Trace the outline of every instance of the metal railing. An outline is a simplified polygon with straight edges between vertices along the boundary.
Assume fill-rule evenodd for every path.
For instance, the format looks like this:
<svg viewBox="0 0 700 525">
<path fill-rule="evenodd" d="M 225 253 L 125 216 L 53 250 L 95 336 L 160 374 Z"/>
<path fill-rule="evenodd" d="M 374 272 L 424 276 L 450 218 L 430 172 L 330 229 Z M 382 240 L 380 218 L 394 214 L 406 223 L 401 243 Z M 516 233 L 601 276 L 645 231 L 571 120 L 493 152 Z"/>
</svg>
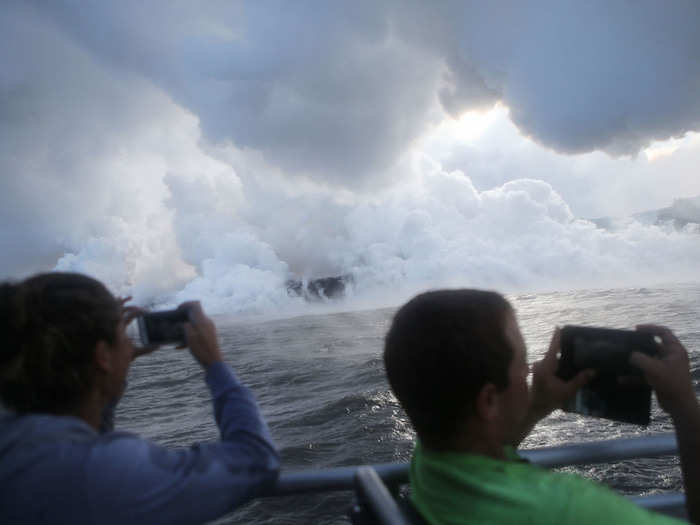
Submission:
<svg viewBox="0 0 700 525">
<path fill-rule="evenodd" d="M 640 458 L 652 458 L 677 454 L 678 450 L 675 433 L 670 433 L 628 438 L 622 438 L 532 449 L 518 450 L 519 454 L 533 463 L 546 468 L 590 464 L 596 464 Z M 295 494 L 336 491 L 351 491 L 355 489 L 355 478 L 361 465 L 315 470 L 283 472 L 274 487 L 264 496 L 281 496 Z M 684 493 L 665 493 L 629 498 L 637 504 L 652 510 L 683 516 L 685 501 Z M 409 482 L 409 463 L 385 463 L 370 465 L 385 485 L 392 488 Z"/>
<path fill-rule="evenodd" d="M 678 450 L 675 432 L 629 438 L 622 438 L 532 449 L 518 451 L 519 455 L 538 465 L 548 468 L 588 464 L 594 464 L 640 458 L 651 458 L 677 454 Z"/>
</svg>

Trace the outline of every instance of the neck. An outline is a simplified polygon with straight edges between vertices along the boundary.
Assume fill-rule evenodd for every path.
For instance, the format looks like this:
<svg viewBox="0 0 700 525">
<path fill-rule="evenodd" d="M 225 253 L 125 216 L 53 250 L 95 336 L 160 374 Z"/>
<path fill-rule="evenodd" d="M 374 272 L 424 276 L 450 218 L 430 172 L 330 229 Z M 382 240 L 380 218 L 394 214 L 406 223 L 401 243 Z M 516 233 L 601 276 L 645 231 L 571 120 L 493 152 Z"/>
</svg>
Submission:
<svg viewBox="0 0 700 525">
<path fill-rule="evenodd" d="M 74 409 L 68 412 L 68 414 L 79 418 L 83 420 L 96 430 L 99 430 L 103 412 L 105 405 L 105 401 L 100 393 L 95 389 Z"/>
<path fill-rule="evenodd" d="M 481 455 L 501 460 L 505 458 L 503 450 L 504 446 L 503 444 L 497 441 L 485 439 L 473 439 L 467 440 L 459 444 L 458 452 Z"/>
<path fill-rule="evenodd" d="M 505 459 L 503 450 L 504 446 L 501 440 L 495 438 L 487 432 L 479 433 L 470 433 L 466 432 L 451 439 L 438 441 L 429 439 L 421 439 L 425 447 L 430 450 L 438 452 L 452 452 L 481 455 L 497 459 Z"/>
</svg>

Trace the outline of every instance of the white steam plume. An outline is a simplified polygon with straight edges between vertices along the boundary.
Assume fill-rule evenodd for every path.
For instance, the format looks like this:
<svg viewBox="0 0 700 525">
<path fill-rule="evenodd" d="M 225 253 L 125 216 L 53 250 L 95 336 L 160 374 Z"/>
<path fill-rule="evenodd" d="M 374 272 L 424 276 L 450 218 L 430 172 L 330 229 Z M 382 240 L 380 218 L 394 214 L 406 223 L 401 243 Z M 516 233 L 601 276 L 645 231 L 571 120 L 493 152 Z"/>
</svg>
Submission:
<svg viewBox="0 0 700 525">
<path fill-rule="evenodd" d="M 615 200 L 603 200 L 605 178 L 614 179 L 617 196 L 644 180 L 644 188 L 654 188 L 650 160 L 641 179 L 633 173 L 640 161 L 627 160 L 624 177 L 612 177 L 619 166 L 600 153 L 570 159 L 577 183 L 567 183 L 566 160 L 518 135 L 514 151 L 496 149 L 503 134 L 485 138 L 466 159 L 453 152 L 438 155 L 417 138 L 442 117 L 442 106 L 454 113 L 504 100 L 521 129 L 550 146 L 568 151 L 591 148 L 630 152 L 651 140 L 697 128 L 697 102 L 686 93 L 697 80 L 697 64 L 690 60 L 696 41 L 683 22 L 695 16 L 694 4 L 677 2 L 662 15 L 643 2 L 633 18 L 661 42 L 648 67 L 679 81 L 658 83 L 654 105 L 634 74 L 601 85 L 599 73 L 623 62 L 623 49 L 608 56 L 601 50 L 580 56 L 569 53 L 573 69 L 588 64 L 589 73 L 568 83 L 537 64 L 539 44 L 561 62 L 549 25 L 536 16 L 548 3 L 532 7 L 532 26 L 515 2 L 477 12 L 468 4 L 445 4 L 440 10 L 423 3 L 400 10 L 389 1 L 378 9 L 367 3 L 276 5 L 264 3 L 193 7 L 188 4 L 124 3 L 7 3 L 0 15 L 0 107 L 0 272 L 14 277 L 49 268 L 87 272 L 104 280 L 119 294 L 133 294 L 140 303 L 167 304 L 198 297 L 214 312 L 286 312 L 299 304 L 285 292 L 286 279 L 353 274 L 356 295 L 407 293 L 429 286 L 466 285 L 506 289 L 635 283 L 696 278 L 700 249 L 697 226 L 650 225 L 631 220 L 609 233 L 577 218 L 582 210 L 615 209 Z M 621 11 L 593 3 L 571 8 L 574 14 L 597 7 L 621 32 L 622 43 L 635 42 L 631 23 L 618 22 Z M 668 176 L 669 187 L 692 190 L 690 171 Z M 677 154 L 654 161 L 670 168 L 672 159 L 697 160 L 697 150 L 681 148 Z M 581 42 L 595 24 L 591 13 L 582 15 Z M 580 82 L 596 78 L 600 98 L 586 98 L 593 87 Z M 580 193 L 594 185 L 590 202 Z M 508 157 L 493 174 L 486 169 Z M 564 16 L 559 8 L 552 8 L 549 17 Z M 664 30 L 650 26 L 653 15 Z"/>
</svg>

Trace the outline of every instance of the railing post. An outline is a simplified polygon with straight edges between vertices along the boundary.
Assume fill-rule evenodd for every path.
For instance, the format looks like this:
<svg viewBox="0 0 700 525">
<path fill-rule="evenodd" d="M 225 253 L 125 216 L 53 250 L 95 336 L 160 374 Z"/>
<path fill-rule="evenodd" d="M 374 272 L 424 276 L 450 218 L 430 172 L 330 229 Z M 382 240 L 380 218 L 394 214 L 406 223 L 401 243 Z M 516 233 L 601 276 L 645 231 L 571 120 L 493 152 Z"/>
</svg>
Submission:
<svg viewBox="0 0 700 525">
<path fill-rule="evenodd" d="M 406 525 L 407 523 L 396 501 L 373 468 L 369 466 L 362 466 L 357 469 L 355 476 L 355 482 L 356 492 L 361 508 L 364 503 L 380 525 Z"/>
</svg>

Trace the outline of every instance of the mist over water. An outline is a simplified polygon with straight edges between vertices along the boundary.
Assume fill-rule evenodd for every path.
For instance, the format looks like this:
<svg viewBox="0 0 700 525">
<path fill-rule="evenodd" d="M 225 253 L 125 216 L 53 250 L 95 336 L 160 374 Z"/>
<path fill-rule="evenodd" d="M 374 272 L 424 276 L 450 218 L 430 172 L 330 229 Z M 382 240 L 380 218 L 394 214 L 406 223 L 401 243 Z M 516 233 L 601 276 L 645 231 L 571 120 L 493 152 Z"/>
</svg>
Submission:
<svg viewBox="0 0 700 525">
<path fill-rule="evenodd" d="M 415 437 L 409 423 L 389 389 L 381 357 L 383 339 L 396 308 L 387 308 L 258 322 L 216 318 L 226 360 L 257 397 L 282 455 L 283 470 L 299 470 L 409 460 Z M 538 360 L 546 349 L 555 325 L 576 324 L 630 328 L 639 323 L 656 322 L 670 326 L 689 350 L 693 380 L 700 380 L 700 288 L 699 284 L 659 287 L 604 289 L 509 295 L 527 343 L 529 363 Z M 117 413 L 117 427 L 135 432 L 170 446 L 187 446 L 198 440 L 214 440 L 218 436 L 201 370 L 187 352 L 163 350 L 134 362 L 129 377 L 129 386 Z M 349 492 L 257 500 L 219 523 L 308 523 L 331 524 L 348 523 L 344 516 L 352 501 Z M 672 423 L 653 400 L 651 426 L 645 428 L 557 412 L 542 422 L 522 445 L 526 448 L 671 431 Z M 680 490 L 682 485 L 677 458 L 660 458 L 570 469 L 605 483 L 624 494 L 636 495 Z"/>
<path fill-rule="evenodd" d="M 231 230 L 231 218 L 215 213 L 202 216 L 197 208 L 190 216 L 185 206 L 168 211 L 174 215 L 172 235 L 158 238 L 180 248 L 168 258 L 152 250 L 150 233 L 134 237 L 136 232 L 93 240 L 76 253 L 62 256 L 55 269 L 86 272 L 100 277 L 122 295 L 134 295 L 137 302 L 166 306 L 198 298 L 210 313 L 291 315 L 304 312 L 304 300 L 287 292 L 286 280 L 347 275 L 353 277 L 345 292 L 345 307 L 393 304 L 424 288 L 451 286 L 467 286 L 512 291 L 636 285 L 697 280 L 700 255 L 700 226 L 692 221 L 679 227 L 670 219 L 655 224 L 634 219 L 619 220 L 607 231 L 586 220 L 577 219 L 561 196 L 546 182 L 529 179 L 515 180 L 490 190 L 478 191 L 467 176 L 458 172 L 449 173 L 432 166 L 401 188 L 347 204 L 328 195 L 287 199 L 259 223 L 245 222 L 239 216 L 237 229 Z M 191 200 L 201 188 L 192 182 L 186 189 Z M 263 216 L 261 204 L 254 212 Z"/>
</svg>

